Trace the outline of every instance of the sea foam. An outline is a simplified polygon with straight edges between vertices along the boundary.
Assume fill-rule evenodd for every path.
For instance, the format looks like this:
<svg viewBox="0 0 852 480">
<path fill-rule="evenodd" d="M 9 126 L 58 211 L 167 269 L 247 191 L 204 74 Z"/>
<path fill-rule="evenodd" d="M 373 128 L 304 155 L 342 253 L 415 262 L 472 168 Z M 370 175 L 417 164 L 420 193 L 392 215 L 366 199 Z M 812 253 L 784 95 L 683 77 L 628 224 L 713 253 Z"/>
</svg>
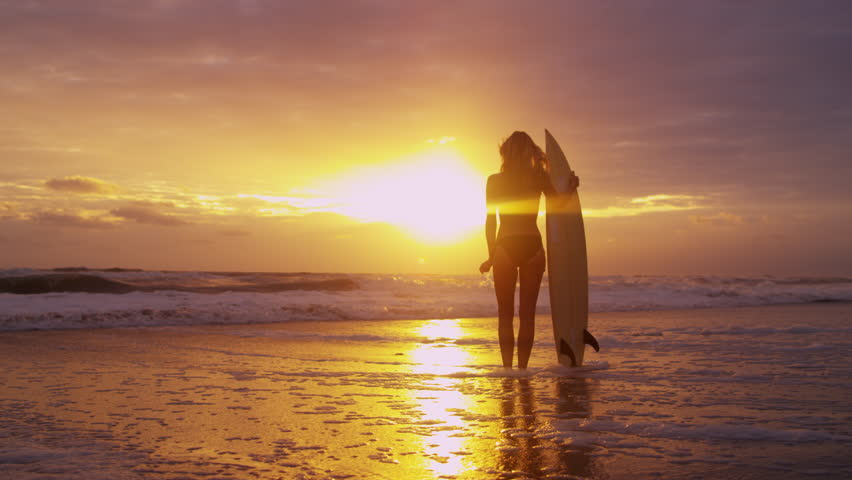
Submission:
<svg viewBox="0 0 852 480">
<path fill-rule="evenodd" d="M 149 271 L 118 269 L 102 270 L 67 268 L 54 270 L 14 269 L 0 271 L 0 330 L 47 329 L 203 324 L 233 324 L 294 321 L 412 319 L 488 317 L 497 315 L 491 276 L 470 275 L 411 275 Z M 592 276 L 590 283 L 590 310 L 596 312 L 732 307 L 821 302 L 852 302 L 852 278 L 828 277 L 611 276 Z M 549 314 L 549 288 L 546 277 L 539 296 L 538 313 Z M 707 334 L 736 334 L 741 332 L 707 330 Z"/>
</svg>

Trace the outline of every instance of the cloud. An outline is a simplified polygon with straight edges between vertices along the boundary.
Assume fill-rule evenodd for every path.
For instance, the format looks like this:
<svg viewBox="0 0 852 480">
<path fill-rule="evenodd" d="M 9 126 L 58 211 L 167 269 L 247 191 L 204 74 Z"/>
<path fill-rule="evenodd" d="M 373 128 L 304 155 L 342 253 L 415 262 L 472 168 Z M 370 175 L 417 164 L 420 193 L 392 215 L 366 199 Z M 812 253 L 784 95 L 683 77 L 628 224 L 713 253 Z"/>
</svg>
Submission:
<svg viewBox="0 0 852 480">
<path fill-rule="evenodd" d="M 175 203 L 172 201 L 163 201 L 141 200 L 135 200 L 130 202 L 131 205 L 138 207 L 148 208 L 165 207 L 176 207 Z"/>
<path fill-rule="evenodd" d="M 656 194 L 647 196 L 634 198 L 625 204 L 596 209 L 583 209 L 583 215 L 587 217 L 598 218 L 602 218 L 634 216 L 651 213 L 669 212 L 707 208 L 699 202 L 706 199 L 702 196 L 688 195 Z"/>
<path fill-rule="evenodd" d="M 228 200 L 233 207 L 249 211 L 258 216 L 277 217 L 298 217 L 315 213 L 332 211 L 339 202 L 329 198 L 315 197 L 283 196 L 256 194 L 239 194 L 234 198 Z"/>
<path fill-rule="evenodd" d="M 701 225 L 726 226 L 739 225 L 744 223 L 744 218 L 741 216 L 726 212 L 720 212 L 714 215 L 691 215 L 689 218 L 691 222 Z"/>
<path fill-rule="evenodd" d="M 695 201 L 704 199 L 700 196 L 686 195 L 655 194 L 643 197 L 639 197 L 631 199 L 630 204 L 638 204 L 646 206 L 660 206 L 664 205 L 674 207 L 693 206 Z"/>
<path fill-rule="evenodd" d="M 117 186 L 94 178 L 81 176 L 68 176 L 66 177 L 50 179 L 45 182 L 45 186 L 51 190 L 83 194 L 98 194 L 105 195 L 114 193 L 118 190 Z"/>
<path fill-rule="evenodd" d="M 252 235 L 248 230 L 234 229 L 223 229 L 218 231 L 221 235 L 232 237 L 244 237 Z"/>
<path fill-rule="evenodd" d="M 74 154 L 85 153 L 83 150 L 77 147 L 66 147 L 42 145 L 6 145 L 0 146 L 0 150 L 12 152 L 37 152 L 60 153 L 70 153 Z"/>
<path fill-rule="evenodd" d="M 130 205 L 111 210 L 111 214 L 122 219 L 134 221 L 138 223 L 165 226 L 178 226 L 190 223 L 175 216 L 161 213 L 151 208 L 140 206 Z"/>
<path fill-rule="evenodd" d="M 76 213 L 54 212 L 49 212 L 48 211 L 35 213 L 30 216 L 30 220 L 37 223 L 48 224 L 63 227 L 86 228 L 92 229 L 111 228 L 116 225 L 114 222 L 102 217 L 92 216 L 88 216 Z"/>
<path fill-rule="evenodd" d="M 14 203 L 10 202 L 0 201 L 0 219 L 4 219 L 13 218 L 15 214 L 16 207 Z"/>
</svg>

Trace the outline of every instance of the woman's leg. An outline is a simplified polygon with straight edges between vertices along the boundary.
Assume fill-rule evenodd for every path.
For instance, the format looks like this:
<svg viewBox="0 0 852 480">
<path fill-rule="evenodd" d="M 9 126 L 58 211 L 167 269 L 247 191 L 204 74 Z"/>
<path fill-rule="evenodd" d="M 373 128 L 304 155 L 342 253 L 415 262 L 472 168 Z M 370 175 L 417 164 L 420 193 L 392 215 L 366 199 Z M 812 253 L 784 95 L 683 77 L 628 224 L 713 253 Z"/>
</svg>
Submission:
<svg viewBox="0 0 852 480">
<path fill-rule="evenodd" d="M 546 262 L 544 250 L 540 249 L 538 253 L 520 266 L 520 296 L 519 317 L 520 323 L 518 335 L 518 368 L 526 368 L 532 349 L 534 338 L 536 305 L 542 278 Z"/>
<path fill-rule="evenodd" d="M 503 248 L 497 247 L 494 257 L 493 268 L 494 281 L 498 307 L 498 334 L 503 366 L 511 369 L 514 351 L 514 333 L 513 324 L 515 287 L 517 280 L 518 270 L 513 264 Z"/>
</svg>

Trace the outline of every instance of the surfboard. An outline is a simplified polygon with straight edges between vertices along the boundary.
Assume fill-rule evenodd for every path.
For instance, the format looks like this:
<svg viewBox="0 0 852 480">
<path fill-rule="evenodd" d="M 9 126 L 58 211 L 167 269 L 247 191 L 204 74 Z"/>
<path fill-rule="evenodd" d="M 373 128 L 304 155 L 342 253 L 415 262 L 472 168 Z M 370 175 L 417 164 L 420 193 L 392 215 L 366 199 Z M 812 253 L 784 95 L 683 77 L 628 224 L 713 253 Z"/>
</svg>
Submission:
<svg viewBox="0 0 852 480">
<path fill-rule="evenodd" d="M 583 366 L 585 344 L 592 345 L 595 350 L 600 350 L 597 341 L 588 331 L 588 266 L 585 233 L 579 196 L 577 189 L 568 189 L 572 171 L 562 149 L 549 131 L 545 130 L 546 140 L 546 153 L 549 165 L 551 179 L 557 194 L 546 197 L 546 224 L 547 262 L 551 313 L 555 344 L 559 363 L 566 366 Z"/>
</svg>

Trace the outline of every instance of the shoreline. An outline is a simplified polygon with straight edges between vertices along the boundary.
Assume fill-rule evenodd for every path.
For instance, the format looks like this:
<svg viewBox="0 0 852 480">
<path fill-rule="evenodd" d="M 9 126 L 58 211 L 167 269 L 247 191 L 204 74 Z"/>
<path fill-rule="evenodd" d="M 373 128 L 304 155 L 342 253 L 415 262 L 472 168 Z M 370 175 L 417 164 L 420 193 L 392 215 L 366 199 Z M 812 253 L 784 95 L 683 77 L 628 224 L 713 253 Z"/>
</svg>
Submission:
<svg viewBox="0 0 852 480">
<path fill-rule="evenodd" d="M 0 439 L 0 470 L 25 480 L 60 471 L 63 478 L 92 478 L 92 472 L 103 469 L 105 478 L 297 478 L 510 478 L 523 470 L 528 478 L 605 478 L 690 477 L 813 478 L 814 472 L 839 479 L 852 474 L 847 455 L 852 449 L 852 407 L 848 405 L 852 307 L 844 304 L 593 314 L 591 324 L 603 346 L 585 368 L 573 369 L 555 366 L 548 317 L 538 317 L 536 345 L 528 372 L 501 370 L 494 317 L 420 321 L 312 322 L 13 332 L 0 332 Z"/>
</svg>

